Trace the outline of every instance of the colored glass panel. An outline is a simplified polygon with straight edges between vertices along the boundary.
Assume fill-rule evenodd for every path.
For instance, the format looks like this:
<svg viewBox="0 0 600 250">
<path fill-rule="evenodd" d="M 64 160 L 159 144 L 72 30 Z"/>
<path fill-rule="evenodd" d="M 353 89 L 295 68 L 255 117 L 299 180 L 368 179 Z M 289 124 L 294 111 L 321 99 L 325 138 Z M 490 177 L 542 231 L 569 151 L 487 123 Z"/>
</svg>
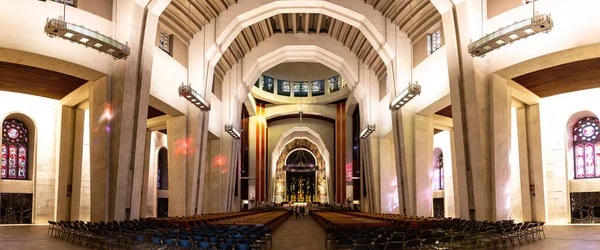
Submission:
<svg viewBox="0 0 600 250">
<path fill-rule="evenodd" d="M 1 163 L 2 173 L 1 177 L 9 179 L 27 179 L 28 149 L 27 147 L 28 143 L 28 129 L 22 122 L 13 119 L 3 121 L 2 136 L 2 146 L 1 150 L 2 152 L 0 161 Z"/>
<path fill-rule="evenodd" d="M 317 96 L 324 95 L 325 91 L 325 85 L 324 80 L 317 80 L 312 82 L 312 96 Z"/>
<path fill-rule="evenodd" d="M 309 92 L 309 83 L 307 82 L 295 82 L 294 85 L 294 96 L 297 97 L 307 97 Z"/>
<path fill-rule="evenodd" d="M 583 145 L 577 145 L 575 148 L 576 160 L 575 158 L 576 173 L 576 177 L 579 178 L 583 178 L 585 177 L 584 166 L 584 150 Z"/>
<path fill-rule="evenodd" d="M 270 93 L 274 93 L 274 79 L 270 77 L 266 76 L 263 76 L 263 90 L 268 92 Z"/>
<path fill-rule="evenodd" d="M 336 77 L 329 78 L 328 81 L 330 92 L 332 93 L 337 91 L 340 90 L 341 86 L 341 76 L 334 76 Z"/>
<path fill-rule="evenodd" d="M 575 161 L 575 178 L 589 178 L 600 177 L 600 152 L 599 123 L 598 118 L 592 117 L 586 117 L 579 120 L 575 125 L 573 129 L 573 134 Z"/>
<path fill-rule="evenodd" d="M 166 32 L 162 31 L 160 31 L 159 42 L 159 48 L 165 52 L 169 54 L 170 54 L 170 37 Z"/>
<path fill-rule="evenodd" d="M 291 85 L 289 81 L 285 80 L 278 80 L 277 83 L 277 93 L 278 95 L 289 96 L 291 95 Z"/>
<path fill-rule="evenodd" d="M 2 145 L 1 150 L 1 178 L 6 178 L 7 176 L 7 147 L 4 145 Z"/>
</svg>

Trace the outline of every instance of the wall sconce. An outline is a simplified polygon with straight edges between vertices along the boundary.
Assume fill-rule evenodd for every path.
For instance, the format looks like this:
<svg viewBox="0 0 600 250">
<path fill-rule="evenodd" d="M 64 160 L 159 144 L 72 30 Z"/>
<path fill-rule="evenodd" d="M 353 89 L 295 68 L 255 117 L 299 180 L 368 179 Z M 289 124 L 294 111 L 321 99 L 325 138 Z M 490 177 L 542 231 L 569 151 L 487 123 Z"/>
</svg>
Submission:
<svg viewBox="0 0 600 250">
<path fill-rule="evenodd" d="M 421 87 L 418 83 L 418 82 L 413 83 L 409 83 L 409 86 L 405 89 L 390 103 L 389 108 L 391 110 L 397 110 L 399 109 L 415 97 L 415 96 L 420 95 L 421 91 Z"/>
<path fill-rule="evenodd" d="M 183 82 L 182 84 L 179 88 L 179 96 L 183 97 L 199 108 L 200 110 L 205 111 L 209 111 L 211 108 L 210 102 L 206 101 L 202 96 L 193 89 L 192 88 L 190 84 L 186 85 Z"/>
</svg>

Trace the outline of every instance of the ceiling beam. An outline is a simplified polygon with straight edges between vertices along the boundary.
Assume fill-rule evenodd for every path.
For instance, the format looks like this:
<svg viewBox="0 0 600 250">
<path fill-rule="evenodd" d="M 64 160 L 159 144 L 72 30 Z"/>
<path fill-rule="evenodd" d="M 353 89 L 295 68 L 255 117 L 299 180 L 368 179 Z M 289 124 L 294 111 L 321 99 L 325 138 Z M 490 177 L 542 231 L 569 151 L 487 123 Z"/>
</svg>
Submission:
<svg viewBox="0 0 600 250">
<path fill-rule="evenodd" d="M 297 26 L 296 13 L 291 13 L 292 17 L 292 19 L 293 33 L 296 34 L 297 32 Z"/>
<path fill-rule="evenodd" d="M 322 22 L 323 14 L 319 14 L 318 17 L 317 25 L 316 29 L 316 33 L 319 34 L 320 34 L 321 26 Z"/>
</svg>

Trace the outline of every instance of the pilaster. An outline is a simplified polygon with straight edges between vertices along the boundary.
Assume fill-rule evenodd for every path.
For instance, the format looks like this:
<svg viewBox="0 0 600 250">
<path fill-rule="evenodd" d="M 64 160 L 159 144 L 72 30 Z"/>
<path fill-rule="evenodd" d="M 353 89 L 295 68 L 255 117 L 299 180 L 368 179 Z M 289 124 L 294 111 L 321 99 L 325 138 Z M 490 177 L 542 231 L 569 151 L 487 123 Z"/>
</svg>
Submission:
<svg viewBox="0 0 600 250">
<path fill-rule="evenodd" d="M 415 154 L 415 181 L 416 215 L 430 217 L 433 213 L 432 203 L 433 201 L 432 178 L 431 171 L 432 167 L 433 151 L 433 120 L 429 117 L 421 115 L 415 115 L 414 122 L 415 144 L 414 148 Z"/>
</svg>

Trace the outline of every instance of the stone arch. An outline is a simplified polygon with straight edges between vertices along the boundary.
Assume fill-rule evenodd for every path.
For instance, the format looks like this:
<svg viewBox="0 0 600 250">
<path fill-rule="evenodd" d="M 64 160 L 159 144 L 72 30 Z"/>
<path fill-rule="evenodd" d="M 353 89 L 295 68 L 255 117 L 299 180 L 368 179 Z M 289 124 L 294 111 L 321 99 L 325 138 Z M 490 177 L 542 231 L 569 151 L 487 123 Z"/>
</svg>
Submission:
<svg viewBox="0 0 600 250">
<path fill-rule="evenodd" d="M 324 142 L 319 134 L 313 130 L 307 127 L 295 127 L 282 134 L 273 151 L 272 152 L 270 177 L 273 181 L 276 177 L 277 163 L 277 159 L 279 159 L 285 149 L 286 145 L 297 139 L 305 139 L 316 146 L 317 150 L 321 154 L 325 164 L 325 174 L 327 182 L 327 202 L 331 201 L 332 177 L 330 171 L 331 164 L 330 159 L 330 154 Z M 271 191 L 269 199 L 273 201 L 274 190 L 275 186 L 271 181 L 269 189 Z"/>
</svg>

